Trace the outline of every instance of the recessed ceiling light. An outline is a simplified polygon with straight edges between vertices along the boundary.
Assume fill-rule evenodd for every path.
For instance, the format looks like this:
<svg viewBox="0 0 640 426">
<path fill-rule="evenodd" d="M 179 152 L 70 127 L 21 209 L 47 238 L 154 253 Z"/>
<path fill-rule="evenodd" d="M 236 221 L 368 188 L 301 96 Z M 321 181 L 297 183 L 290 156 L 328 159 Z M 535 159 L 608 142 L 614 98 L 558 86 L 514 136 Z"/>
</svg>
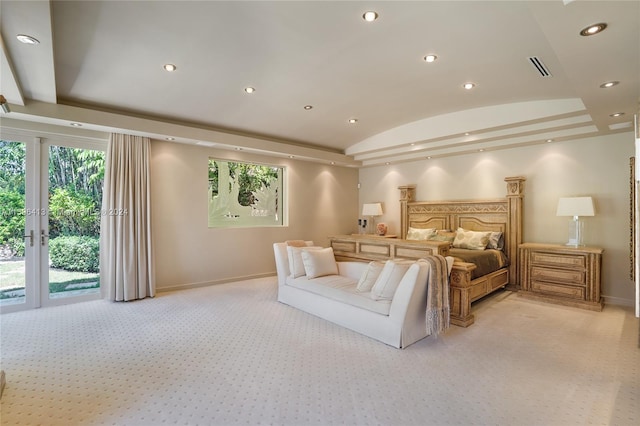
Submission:
<svg viewBox="0 0 640 426">
<path fill-rule="evenodd" d="M 349 125 L 350 124 L 354 124 L 357 123 L 358 120 L 356 118 L 352 118 L 348 120 Z"/>
<path fill-rule="evenodd" d="M 376 20 L 378 17 L 379 16 L 377 12 L 373 11 L 367 11 L 362 16 L 364 20 L 368 22 L 372 22 Z"/>
<path fill-rule="evenodd" d="M 469 136 L 471 134 L 469 132 L 465 132 L 464 134 L 465 136 Z"/>
<path fill-rule="evenodd" d="M 331 165 L 335 165 L 335 162 L 333 161 L 330 162 Z"/>
<path fill-rule="evenodd" d="M 173 64 L 168 63 L 163 66 L 164 69 L 169 72 L 173 72 L 173 71 L 177 70 L 177 66 Z"/>
<path fill-rule="evenodd" d="M 609 115 L 611 116 L 609 117 L 619 117 L 625 114 L 624 112 L 617 112 Z"/>
<path fill-rule="evenodd" d="M 291 159 L 292 159 L 295 157 L 292 155 L 287 156 Z"/>
<path fill-rule="evenodd" d="M 580 35 L 583 36 L 589 36 L 597 34 L 601 32 L 608 27 L 606 23 L 599 23 L 597 24 L 589 25 L 580 31 Z"/>
<path fill-rule="evenodd" d="M 601 88 L 609 88 L 615 86 L 619 84 L 619 81 L 610 81 L 604 83 L 599 86 Z"/>
<path fill-rule="evenodd" d="M 82 125 L 82 124 L 74 122 L 70 123 L 71 126 L 76 127 L 81 127 Z"/>
<path fill-rule="evenodd" d="M 390 165 L 390 162 L 385 162 L 386 165 Z"/>
<path fill-rule="evenodd" d="M 244 148 L 239 147 L 235 147 L 235 150 L 240 151 Z"/>
<path fill-rule="evenodd" d="M 553 142 L 553 139 L 548 139 L 547 138 L 546 143 L 550 143 Z"/>
<path fill-rule="evenodd" d="M 475 84 L 470 82 L 468 82 L 463 85 L 463 87 L 464 89 L 469 90 L 475 87 Z"/>
<path fill-rule="evenodd" d="M 172 137 L 166 137 L 165 139 L 168 141 L 173 141 L 176 139 Z"/>
<path fill-rule="evenodd" d="M 482 149 L 478 149 L 478 152 L 484 152 L 484 149 L 480 148 Z"/>
<path fill-rule="evenodd" d="M 305 105 L 303 108 L 306 110 L 310 110 L 314 107 L 311 105 Z"/>
<path fill-rule="evenodd" d="M 249 94 L 254 93 L 256 89 L 254 87 L 250 87 L 250 86 L 244 89 L 245 92 Z"/>
<path fill-rule="evenodd" d="M 431 156 L 427 156 L 426 159 L 431 159 L 432 157 Z"/>
<path fill-rule="evenodd" d="M 25 44 L 29 44 L 33 45 L 41 43 L 37 39 L 31 36 L 23 34 L 18 34 L 16 37 L 19 41 Z"/>
<path fill-rule="evenodd" d="M 430 55 L 426 55 L 423 59 L 428 63 L 431 63 L 435 61 L 437 58 L 437 56 L 433 54 L 428 54 Z"/>
</svg>

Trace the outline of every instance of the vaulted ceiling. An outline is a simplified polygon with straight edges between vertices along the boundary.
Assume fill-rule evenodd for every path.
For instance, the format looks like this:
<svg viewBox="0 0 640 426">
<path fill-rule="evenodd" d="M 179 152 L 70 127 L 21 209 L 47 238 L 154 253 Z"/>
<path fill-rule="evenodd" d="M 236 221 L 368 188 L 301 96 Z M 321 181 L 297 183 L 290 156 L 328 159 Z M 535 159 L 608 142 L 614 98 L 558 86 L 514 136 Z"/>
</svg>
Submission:
<svg viewBox="0 0 640 426">
<path fill-rule="evenodd" d="M 126 132 L 193 143 L 358 166 L 515 147 L 629 131 L 640 100 L 640 1 L 413 1 L 409 2 L 339 1 L 272 2 L 268 1 L 2 1 L 1 5 L 1 91 L 13 112 L 0 116 L 4 127 L 22 120 L 69 126 L 72 121 L 89 130 Z M 604 32 L 581 37 L 580 30 L 596 23 L 607 23 Z M 20 33 L 38 39 L 38 44 L 23 44 L 16 38 Z M 366 11 L 376 11 L 378 18 L 371 23 L 362 19 Z M 166 63 L 177 66 L 172 73 L 162 68 Z M 611 88 L 601 88 L 605 82 L 619 82 Z M 432 63 L 423 59 L 430 54 L 438 56 Z M 474 83 L 473 89 L 463 89 L 464 83 Z"/>
</svg>

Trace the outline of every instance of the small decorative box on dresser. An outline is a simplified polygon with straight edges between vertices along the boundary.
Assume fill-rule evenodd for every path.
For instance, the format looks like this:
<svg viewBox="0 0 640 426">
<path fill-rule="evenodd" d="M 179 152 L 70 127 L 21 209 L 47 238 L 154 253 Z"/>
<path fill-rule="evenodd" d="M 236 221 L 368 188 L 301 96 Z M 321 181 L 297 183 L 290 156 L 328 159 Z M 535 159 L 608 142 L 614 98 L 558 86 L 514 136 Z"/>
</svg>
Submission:
<svg viewBox="0 0 640 426">
<path fill-rule="evenodd" d="M 592 247 L 575 247 L 560 245 L 525 243 L 519 246 L 519 278 L 521 289 L 518 295 L 525 297 L 570 306 L 583 308 L 596 311 L 601 311 L 603 307 L 603 301 L 601 297 L 601 262 L 603 249 Z"/>
</svg>

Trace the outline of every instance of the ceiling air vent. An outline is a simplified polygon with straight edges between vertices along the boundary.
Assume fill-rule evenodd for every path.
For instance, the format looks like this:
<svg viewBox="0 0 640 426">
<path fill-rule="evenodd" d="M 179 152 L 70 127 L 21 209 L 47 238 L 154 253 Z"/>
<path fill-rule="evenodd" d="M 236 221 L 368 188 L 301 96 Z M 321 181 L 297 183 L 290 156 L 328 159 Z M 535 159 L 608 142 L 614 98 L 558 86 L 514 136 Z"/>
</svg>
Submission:
<svg viewBox="0 0 640 426">
<path fill-rule="evenodd" d="M 543 77 L 549 77 L 553 76 L 551 74 L 544 64 L 540 58 L 533 56 L 535 57 L 529 57 L 528 59 L 530 62 L 534 67 L 539 74 Z"/>
</svg>

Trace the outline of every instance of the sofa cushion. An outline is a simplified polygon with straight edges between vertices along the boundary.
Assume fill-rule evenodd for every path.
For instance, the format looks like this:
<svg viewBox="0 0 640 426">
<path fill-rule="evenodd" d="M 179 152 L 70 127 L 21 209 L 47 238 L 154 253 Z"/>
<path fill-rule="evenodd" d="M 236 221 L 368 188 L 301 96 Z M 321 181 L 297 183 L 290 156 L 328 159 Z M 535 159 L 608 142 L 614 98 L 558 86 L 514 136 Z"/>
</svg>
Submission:
<svg viewBox="0 0 640 426">
<path fill-rule="evenodd" d="M 304 266 L 302 258 L 302 250 L 319 250 L 323 248 L 321 247 L 312 246 L 303 248 L 291 246 L 287 246 L 287 251 L 289 263 L 290 275 L 295 278 L 306 275 L 305 274 Z"/>
<path fill-rule="evenodd" d="M 338 275 L 338 267 L 335 260 L 333 249 L 329 247 L 318 250 L 302 250 L 301 254 L 305 272 L 308 279 L 311 279 L 328 275 Z"/>
<path fill-rule="evenodd" d="M 357 286 L 357 291 L 362 293 L 366 292 L 370 292 L 384 267 L 386 263 L 379 261 L 373 261 L 369 263 L 367 268 L 362 275 L 359 280 Z"/>
<path fill-rule="evenodd" d="M 391 301 L 387 300 L 372 300 L 368 293 L 358 293 L 356 289 L 357 281 L 350 278 L 338 275 L 330 275 L 308 280 L 304 277 L 295 278 L 289 277 L 286 280 L 286 285 L 300 289 L 356 307 L 384 315 L 388 316 L 390 311 Z"/>
<path fill-rule="evenodd" d="M 394 260 L 387 260 L 371 291 L 370 296 L 373 300 L 392 300 L 398 286 L 404 275 L 414 261 Z"/>
</svg>

